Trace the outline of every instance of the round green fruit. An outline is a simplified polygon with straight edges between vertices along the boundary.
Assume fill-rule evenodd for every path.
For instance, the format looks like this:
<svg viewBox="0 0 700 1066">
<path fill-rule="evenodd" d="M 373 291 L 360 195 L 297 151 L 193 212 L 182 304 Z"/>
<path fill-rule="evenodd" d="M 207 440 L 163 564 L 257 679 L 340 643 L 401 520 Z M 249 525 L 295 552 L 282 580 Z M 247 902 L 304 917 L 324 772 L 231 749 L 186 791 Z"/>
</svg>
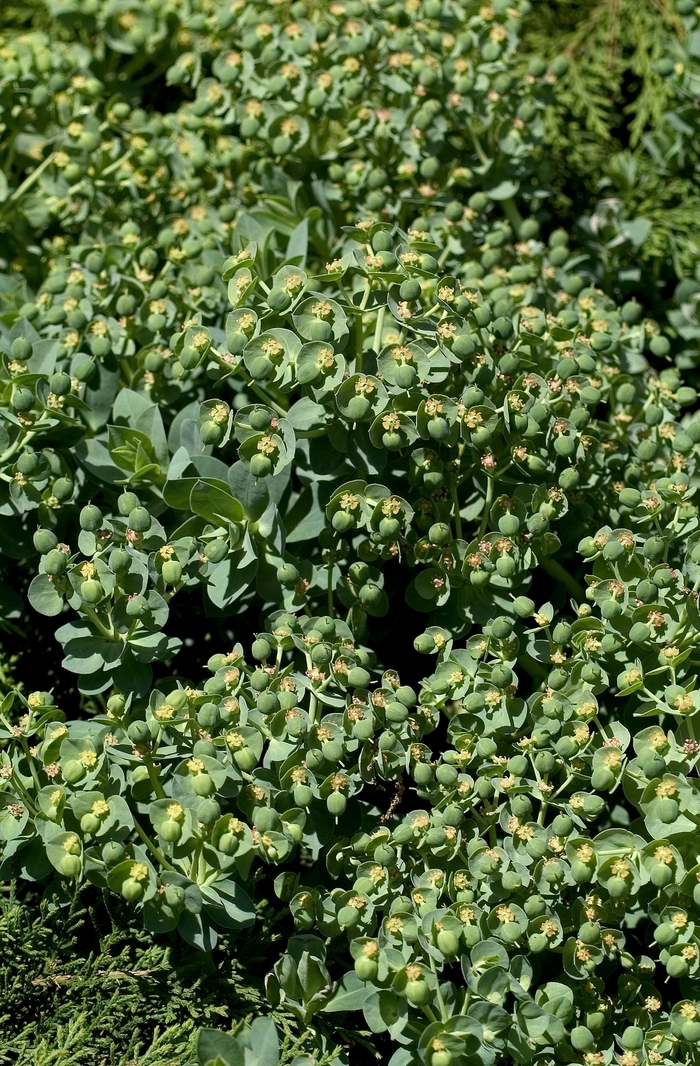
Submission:
<svg viewBox="0 0 700 1066">
<path fill-rule="evenodd" d="M 414 1006 L 421 1007 L 428 1003 L 431 997 L 431 992 L 428 984 L 423 978 L 417 979 L 409 979 L 406 984 L 405 992 L 407 1000 Z"/>
<path fill-rule="evenodd" d="M 356 973 L 359 979 L 366 982 L 374 981 L 377 975 L 378 969 L 378 963 L 372 958 L 362 954 L 358 959 L 355 960 L 354 967 Z"/>
<path fill-rule="evenodd" d="M 570 1037 L 570 1041 L 573 1048 L 578 1051 L 586 1051 L 594 1045 L 594 1037 L 592 1032 L 585 1026 L 576 1026 L 571 1030 Z"/>
<path fill-rule="evenodd" d="M 335 817 L 339 817 L 345 812 L 347 805 L 347 799 L 340 791 L 333 791 L 328 797 L 326 803 L 329 813 Z"/>
<path fill-rule="evenodd" d="M 140 881 L 130 877 L 124 880 L 121 889 L 121 893 L 124 899 L 129 902 L 136 902 L 144 895 L 144 887 Z"/>
<path fill-rule="evenodd" d="M 60 864 L 61 872 L 63 876 L 71 879 L 76 877 L 81 873 L 82 864 L 80 855 L 66 854 L 61 859 Z"/>
</svg>

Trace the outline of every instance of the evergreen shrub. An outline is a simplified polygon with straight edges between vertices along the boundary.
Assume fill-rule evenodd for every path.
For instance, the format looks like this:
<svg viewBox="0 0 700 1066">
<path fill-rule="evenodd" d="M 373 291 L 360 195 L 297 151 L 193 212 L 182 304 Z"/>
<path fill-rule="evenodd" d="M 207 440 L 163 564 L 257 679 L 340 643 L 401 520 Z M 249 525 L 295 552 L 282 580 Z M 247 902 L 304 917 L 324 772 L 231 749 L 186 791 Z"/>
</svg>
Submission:
<svg viewBox="0 0 700 1066">
<path fill-rule="evenodd" d="M 516 30 L 527 5 L 339 3 L 129 5 L 68 0 L 43 7 L 46 24 L 4 46 L 3 122 L 14 122 L 1 218 L 11 255 L 0 283 L 0 507 L 7 639 L 41 623 L 42 645 L 19 651 L 0 709 L 0 880 L 34 883 L 60 898 L 98 890 L 152 934 L 214 954 L 228 937 L 242 954 L 259 928 L 273 950 L 265 987 L 269 1009 L 296 1022 L 281 1040 L 263 1017 L 231 1034 L 201 1033 L 197 1053 L 203 1064 L 359 1063 L 384 1054 L 393 1066 L 576 1063 L 593 1066 L 694 1062 L 700 1034 L 700 860 L 694 835 L 700 820 L 696 738 L 700 568 L 697 394 L 674 362 L 674 324 L 650 318 L 641 300 L 612 298 L 560 226 L 540 227 L 542 112 L 568 61 L 521 63 Z"/>
</svg>

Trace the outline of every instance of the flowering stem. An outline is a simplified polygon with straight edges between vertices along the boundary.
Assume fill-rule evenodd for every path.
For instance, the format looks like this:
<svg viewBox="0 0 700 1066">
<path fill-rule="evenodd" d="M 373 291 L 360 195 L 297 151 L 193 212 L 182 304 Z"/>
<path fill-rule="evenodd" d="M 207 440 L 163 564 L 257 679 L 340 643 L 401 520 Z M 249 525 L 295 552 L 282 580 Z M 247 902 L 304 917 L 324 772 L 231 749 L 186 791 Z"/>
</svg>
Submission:
<svg viewBox="0 0 700 1066">
<path fill-rule="evenodd" d="M 241 375 L 253 392 L 266 404 L 273 408 L 281 417 L 285 417 L 287 413 L 287 409 L 278 404 L 271 396 L 248 375 L 241 362 L 235 370 Z M 221 362 L 225 367 L 226 363 L 222 358 Z"/>
<path fill-rule="evenodd" d="M 362 367 L 364 339 L 364 335 L 362 317 L 362 313 L 355 315 L 356 344 L 355 367 L 355 373 L 361 373 Z"/>
<path fill-rule="evenodd" d="M 25 788 L 19 777 L 18 773 L 14 769 L 10 780 L 25 803 L 33 817 L 36 813 L 36 808 L 33 803 L 30 795 Z"/>
<path fill-rule="evenodd" d="M 155 792 L 159 799 L 163 799 L 167 798 L 166 794 L 156 772 L 153 762 L 150 756 L 144 756 L 144 763 L 148 769 L 149 778 Z"/>
<path fill-rule="evenodd" d="M 113 162 L 101 172 L 96 181 L 95 184 L 99 185 L 102 184 L 101 179 L 118 169 L 122 164 L 128 160 L 132 153 L 130 150 Z"/>
<path fill-rule="evenodd" d="M 487 489 L 484 503 L 484 507 L 478 536 L 480 540 L 485 534 L 494 493 L 495 480 L 487 475 Z"/>
<path fill-rule="evenodd" d="M 134 817 L 134 826 L 138 835 L 151 853 L 163 867 L 172 872 L 176 872 L 174 867 L 170 864 L 162 853 L 142 828 Z"/>
<path fill-rule="evenodd" d="M 502 202 L 502 207 L 505 214 L 514 230 L 515 230 L 516 236 L 523 221 L 522 217 L 518 209 L 514 199 L 511 197 Z"/>
<path fill-rule="evenodd" d="M 331 618 L 334 617 L 333 585 L 333 560 L 331 559 L 328 563 L 327 590 L 327 607 L 328 613 Z"/>
<path fill-rule="evenodd" d="M 436 964 L 434 958 L 430 956 L 429 961 L 430 967 L 435 977 L 436 977 L 437 985 L 436 995 L 442 1021 L 445 1022 L 448 1020 L 448 1016 L 444 1001 L 437 976 Z"/>
<path fill-rule="evenodd" d="M 373 342 L 373 349 L 377 355 L 379 354 L 381 347 L 381 342 L 383 331 L 386 309 L 386 305 L 382 304 L 379 309 L 377 317 Z"/>
<path fill-rule="evenodd" d="M 106 628 L 97 615 L 96 611 L 83 603 L 82 608 L 85 614 L 104 638 L 110 641 L 120 639 L 113 629 Z"/>
<path fill-rule="evenodd" d="M 34 763 L 34 759 L 30 752 L 26 738 L 22 735 L 20 738 L 20 743 L 25 753 L 31 774 L 37 791 L 40 791 L 42 787 L 39 780 Z"/>
<path fill-rule="evenodd" d="M 540 553 L 536 553 L 538 562 L 542 569 L 566 588 L 578 601 L 582 601 L 586 598 L 584 589 L 568 571 L 559 563 L 554 558 L 542 556 Z"/>
<path fill-rule="evenodd" d="M 457 489 L 457 483 L 454 476 L 451 480 L 450 492 L 454 508 L 454 518 L 456 535 L 457 539 L 462 539 L 462 528 L 460 510 Z"/>
<path fill-rule="evenodd" d="M 482 165 L 487 166 L 489 165 L 490 161 L 475 131 L 471 122 L 467 120 L 466 126 L 471 137 L 478 157 Z"/>
<path fill-rule="evenodd" d="M 8 198 L 3 206 L 3 208 L 12 203 L 23 195 L 38 179 L 54 158 L 54 154 L 52 151 L 15 190 Z"/>
<path fill-rule="evenodd" d="M 600 721 L 598 715 L 595 715 L 593 719 L 598 727 L 599 730 L 603 737 L 607 740 L 609 739 L 608 734 L 606 730 Z"/>
<path fill-rule="evenodd" d="M 563 784 L 557 789 L 552 798 L 554 798 L 567 788 L 569 784 L 573 781 L 576 775 L 575 774 L 569 774 Z"/>
<path fill-rule="evenodd" d="M 29 431 L 19 435 L 17 439 L 0 457 L 0 463 L 4 463 L 16 453 L 21 446 L 25 445 L 36 435 L 34 431 Z"/>
</svg>

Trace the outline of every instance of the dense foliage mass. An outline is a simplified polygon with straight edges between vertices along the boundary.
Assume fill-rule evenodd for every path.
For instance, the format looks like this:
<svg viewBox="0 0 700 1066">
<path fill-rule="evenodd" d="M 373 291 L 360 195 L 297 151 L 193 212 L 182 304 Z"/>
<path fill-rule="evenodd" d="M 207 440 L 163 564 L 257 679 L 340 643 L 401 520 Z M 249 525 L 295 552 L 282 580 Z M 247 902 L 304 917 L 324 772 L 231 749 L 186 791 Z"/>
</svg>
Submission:
<svg viewBox="0 0 700 1066">
<path fill-rule="evenodd" d="M 225 975 L 261 935 L 267 988 L 236 982 L 228 1012 L 242 1022 L 233 1035 L 203 1029 L 191 1053 L 182 1042 L 123 1049 L 151 1066 L 168 1054 L 226 1066 L 390 1061 L 391 1066 L 576 1063 L 593 1066 L 694 1063 L 700 1035 L 700 874 L 697 710 L 700 556 L 698 473 L 696 251 L 692 241 L 596 198 L 606 180 L 600 156 L 581 179 L 584 223 L 569 234 L 556 156 L 580 116 L 581 29 L 527 51 L 558 10 L 443 0 L 274 4 L 44 2 L 31 18 L 11 9 L 0 53 L 0 233 L 8 251 L 0 284 L 0 523 L 6 656 L 0 680 L 0 881 L 43 887 L 55 907 L 93 892 L 119 905 L 117 924 L 205 951 Z M 682 0 L 650 55 L 649 92 L 664 77 L 664 107 L 640 103 L 625 162 L 667 183 L 687 208 L 695 182 L 697 13 Z"/>
<path fill-rule="evenodd" d="M 247 939 L 243 944 L 222 938 L 217 955 L 226 964 L 218 966 L 181 940 L 170 945 L 143 932 L 139 922 L 121 908 L 117 897 L 100 900 L 95 890 L 83 891 L 66 906 L 56 906 L 57 898 L 50 896 L 41 902 L 39 892 L 3 901 L 0 922 L 4 951 L 0 971 L 0 1062 L 5 1066 L 88 1066 L 96 1062 L 119 1066 L 171 1066 L 189 1061 L 197 1030 L 203 1025 L 227 1025 L 233 1019 L 267 1010 L 262 978 L 276 954 L 264 913 L 260 912 L 266 936 Z"/>
</svg>

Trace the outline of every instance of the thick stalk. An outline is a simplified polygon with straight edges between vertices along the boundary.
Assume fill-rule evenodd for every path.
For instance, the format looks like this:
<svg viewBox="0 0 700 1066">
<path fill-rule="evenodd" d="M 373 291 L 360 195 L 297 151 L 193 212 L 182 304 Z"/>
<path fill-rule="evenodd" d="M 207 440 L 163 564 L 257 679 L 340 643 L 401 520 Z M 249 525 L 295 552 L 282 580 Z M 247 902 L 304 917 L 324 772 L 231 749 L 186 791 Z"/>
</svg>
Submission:
<svg viewBox="0 0 700 1066">
<path fill-rule="evenodd" d="M 494 495 L 495 479 L 489 476 L 487 479 L 487 489 L 484 503 L 484 507 L 478 535 L 480 540 L 484 536 L 488 524 L 488 520 Z"/>
<path fill-rule="evenodd" d="M 176 872 L 174 867 L 168 861 L 163 854 L 134 818 L 134 826 L 138 835 L 151 853 L 164 868 L 172 872 Z"/>
<path fill-rule="evenodd" d="M 3 209 L 18 199 L 32 187 L 54 158 L 54 154 L 52 151 L 14 191 L 5 202 Z"/>
<path fill-rule="evenodd" d="M 451 480 L 450 492 L 454 510 L 455 531 L 457 539 L 462 539 L 462 528 L 459 501 L 457 491 L 457 486 L 456 477 L 453 476 Z"/>
<path fill-rule="evenodd" d="M 542 569 L 561 584 L 580 602 L 586 600 L 585 591 L 572 575 L 559 563 L 551 557 L 543 556 L 538 553 L 537 556 L 538 562 Z"/>
</svg>

